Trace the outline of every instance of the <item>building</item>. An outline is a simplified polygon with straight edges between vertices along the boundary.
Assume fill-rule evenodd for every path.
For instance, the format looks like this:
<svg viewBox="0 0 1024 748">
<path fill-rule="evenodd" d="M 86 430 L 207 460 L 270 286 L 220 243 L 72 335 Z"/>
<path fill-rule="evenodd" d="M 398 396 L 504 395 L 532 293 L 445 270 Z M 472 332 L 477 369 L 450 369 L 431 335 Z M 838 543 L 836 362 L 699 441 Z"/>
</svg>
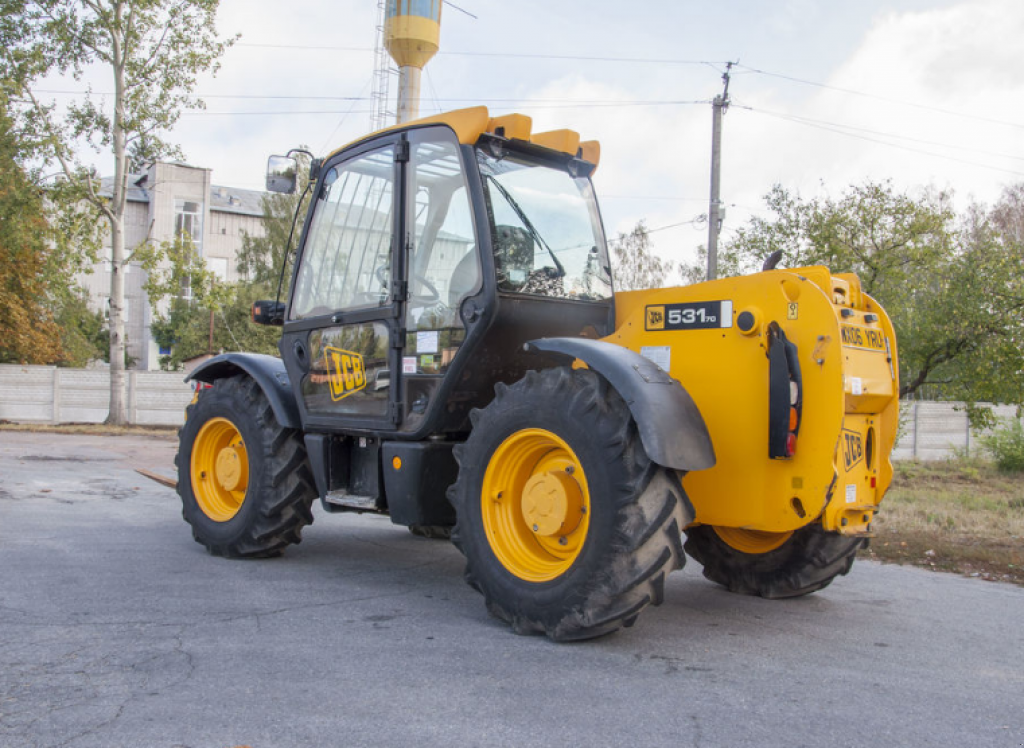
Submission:
<svg viewBox="0 0 1024 748">
<path fill-rule="evenodd" d="M 227 283 L 239 280 L 235 259 L 241 247 L 243 235 L 260 236 L 264 233 L 262 202 L 263 192 L 218 186 L 211 183 L 211 170 L 178 163 L 155 163 L 143 173 L 129 176 L 125 219 L 126 251 L 129 255 L 134 248 L 147 241 L 158 243 L 186 234 L 190 236 L 209 269 Z M 125 289 L 127 351 L 134 368 L 147 370 L 158 369 L 161 352 L 149 332 L 153 313 L 143 286 L 147 276 L 138 263 L 130 263 L 126 270 Z M 92 308 L 104 311 L 109 308 L 111 248 L 108 240 L 105 248 L 106 256 L 93 266 L 93 273 L 82 276 L 82 284 L 87 290 Z M 112 193 L 112 178 L 104 178 L 102 188 L 107 197 Z"/>
</svg>

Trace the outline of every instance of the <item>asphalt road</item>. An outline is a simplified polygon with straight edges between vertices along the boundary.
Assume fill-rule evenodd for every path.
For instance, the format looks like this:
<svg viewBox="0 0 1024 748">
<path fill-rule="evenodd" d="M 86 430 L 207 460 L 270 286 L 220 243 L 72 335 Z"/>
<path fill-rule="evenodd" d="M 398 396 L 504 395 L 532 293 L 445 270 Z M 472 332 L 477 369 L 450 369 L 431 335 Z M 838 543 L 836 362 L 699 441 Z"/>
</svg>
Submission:
<svg viewBox="0 0 1024 748">
<path fill-rule="evenodd" d="M 831 588 L 800 600 L 773 602 L 731 595 L 703 579 L 695 561 L 669 579 L 663 606 L 646 611 L 635 628 L 586 644 L 556 645 L 543 638 L 516 636 L 486 614 L 481 598 L 461 581 L 462 559 L 450 544 L 417 538 L 379 517 L 318 514 L 303 543 L 278 560 L 242 562 L 212 558 L 192 540 L 173 491 L 134 474 L 132 466 L 169 472 L 176 444 L 167 438 L 69 436 L 0 432 L 0 746 L 281 748 L 293 746 L 805 746 L 1024 746 L 1024 589 L 861 560 Z"/>
</svg>

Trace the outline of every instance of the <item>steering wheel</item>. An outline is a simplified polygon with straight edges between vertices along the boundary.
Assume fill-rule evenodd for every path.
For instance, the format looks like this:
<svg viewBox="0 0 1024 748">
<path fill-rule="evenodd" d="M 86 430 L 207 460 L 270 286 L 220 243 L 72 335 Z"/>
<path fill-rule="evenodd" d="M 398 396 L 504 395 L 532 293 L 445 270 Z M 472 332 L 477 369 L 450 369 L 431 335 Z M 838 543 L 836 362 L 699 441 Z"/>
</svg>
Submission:
<svg viewBox="0 0 1024 748">
<path fill-rule="evenodd" d="M 440 294 L 432 282 L 423 276 L 414 272 L 409 275 L 414 282 L 410 283 L 409 298 L 410 303 L 414 300 L 418 302 L 423 306 L 429 306 L 440 302 Z M 389 279 L 387 275 L 388 266 L 384 265 L 379 265 L 374 271 L 375 276 L 380 283 L 382 288 L 388 288 L 389 284 Z M 426 295 L 413 292 L 414 283 L 418 283 L 420 287 L 428 292 Z"/>
<path fill-rule="evenodd" d="M 433 305 L 440 302 L 440 295 L 436 287 L 427 278 L 415 273 L 411 274 L 412 281 L 410 284 L 410 303 L 414 300 L 425 306 Z M 414 293 L 413 288 L 417 282 L 428 294 L 426 295 Z"/>
</svg>

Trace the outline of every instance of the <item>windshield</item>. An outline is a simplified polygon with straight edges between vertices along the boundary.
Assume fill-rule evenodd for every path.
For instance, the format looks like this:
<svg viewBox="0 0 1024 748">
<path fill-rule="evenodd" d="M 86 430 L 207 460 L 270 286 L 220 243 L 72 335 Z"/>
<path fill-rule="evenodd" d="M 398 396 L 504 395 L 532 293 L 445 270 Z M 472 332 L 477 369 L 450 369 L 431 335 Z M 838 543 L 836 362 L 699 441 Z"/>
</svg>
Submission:
<svg viewBox="0 0 1024 748">
<path fill-rule="evenodd" d="M 491 223 L 491 234 L 499 290 L 584 300 L 604 299 L 611 296 L 611 281 L 606 247 L 591 183 L 587 178 L 574 178 L 566 172 L 508 155 L 499 160 L 478 149 L 478 160 L 487 196 Z"/>
</svg>

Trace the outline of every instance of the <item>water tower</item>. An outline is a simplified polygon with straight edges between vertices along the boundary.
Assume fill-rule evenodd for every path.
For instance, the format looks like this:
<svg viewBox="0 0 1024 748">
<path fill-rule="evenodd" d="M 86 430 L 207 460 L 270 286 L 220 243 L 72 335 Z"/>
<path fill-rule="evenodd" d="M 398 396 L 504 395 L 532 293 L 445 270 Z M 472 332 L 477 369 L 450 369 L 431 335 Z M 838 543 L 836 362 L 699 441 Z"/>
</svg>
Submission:
<svg viewBox="0 0 1024 748">
<path fill-rule="evenodd" d="M 440 19 L 442 0 L 387 0 L 384 34 L 386 49 L 399 67 L 399 84 L 397 122 L 401 123 L 417 118 L 419 114 L 420 82 L 422 69 L 439 49 Z"/>
</svg>

